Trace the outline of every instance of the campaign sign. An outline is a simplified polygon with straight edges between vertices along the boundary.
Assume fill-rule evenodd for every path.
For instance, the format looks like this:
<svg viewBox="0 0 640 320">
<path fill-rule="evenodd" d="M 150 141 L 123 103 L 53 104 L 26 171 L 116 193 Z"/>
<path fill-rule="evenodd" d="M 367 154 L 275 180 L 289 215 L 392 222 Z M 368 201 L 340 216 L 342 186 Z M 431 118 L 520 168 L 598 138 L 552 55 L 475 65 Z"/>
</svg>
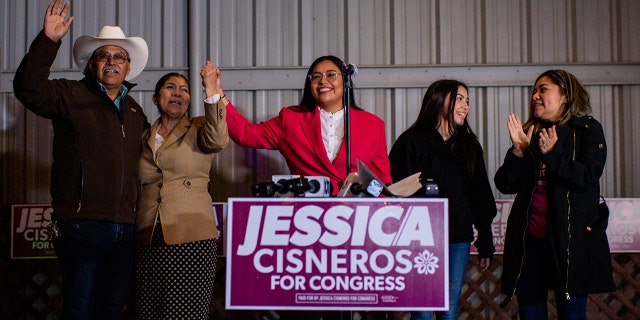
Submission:
<svg viewBox="0 0 640 320">
<path fill-rule="evenodd" d="M 448 306 L 448 204 L 446 199 L 350 198 L 230 198 L 227 232 L 226 309 L 353 310 L 446 310 Z"/>
<path fill-rule="evenodd" d="M 610 213 L 607 231 L 607 235 L 611 252 L 640 252 L 640 198 L 607 198 L 606 201 L 608 205 Z"/>
<path fill-rule="evenodd" d="M 615 253 L 636 252 L 640 252 L 640 198 L 606 198 L 610 213 L 607 230 L 607 236 L 611 252 Z M 506 230 L 507 220 L 514 200 L 496 200 L 497 214 L 492 223 L 493 240 L 497 255 L 504 253 L 504 245 Z M 476 254 L 477 250 L 473 245 L 471 253 Z"/>
<path fill-rule="evenodd" d="M 496 200 L 497 215 L 495 216 L 491 227 L 493 235 L 493 242 L 496 250 L 495 254 L 502 254 L 504 251 L 504 245 L 506 232 L 507 220 L 514 200 Z M 472 253 L 477 253 L 477 249 L 472 244 Z"/>
<path fill-rule="evenodd" d="M 11 214 L 11 259 L 18 259 L 43 258 L 55 258 L 56 256 L 52 243 L 47 232 L 47 227 L 51 221 L 51 214 L 53 210 L 50 204 L 19 204 L 17 205 L 12 205 Z"/>
</svg>

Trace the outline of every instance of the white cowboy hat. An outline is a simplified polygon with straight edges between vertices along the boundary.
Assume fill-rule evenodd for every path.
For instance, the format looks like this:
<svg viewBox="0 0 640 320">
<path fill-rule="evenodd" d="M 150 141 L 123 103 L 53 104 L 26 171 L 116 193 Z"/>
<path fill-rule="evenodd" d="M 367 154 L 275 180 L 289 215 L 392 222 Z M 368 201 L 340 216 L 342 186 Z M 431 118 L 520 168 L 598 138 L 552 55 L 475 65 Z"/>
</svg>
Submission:
<svg viewBox="0 0 640 320">
<path fill-rule="evenodd" d="M 107 45 L 118 46 L 126 50 L 130 59 L 130 71 L 125 80 L 133 79 L 142 72 L 146 65 L 148 57 L 148 48 L 145 40 L 139 37 L 126 37 L 120 27 L 116 26 L 104 26 L 100 31 L 96 37 L 85 35 L 81 36 L 75 41 L 73 51 L 75 61 L 77 65 L 81 70 L 85 69 L 87 63 L 96 49 Z"/>
</svg>

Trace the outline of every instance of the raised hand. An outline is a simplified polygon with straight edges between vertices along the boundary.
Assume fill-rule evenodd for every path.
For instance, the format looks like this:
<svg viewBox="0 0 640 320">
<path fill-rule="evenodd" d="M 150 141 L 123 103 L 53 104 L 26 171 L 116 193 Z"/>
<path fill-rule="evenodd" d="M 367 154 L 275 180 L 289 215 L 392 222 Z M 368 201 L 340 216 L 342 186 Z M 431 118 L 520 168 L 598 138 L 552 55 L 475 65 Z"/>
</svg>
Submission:
<svg viewBox="0 0 640 320">
<path fill-rule="evenodd" d="M 510 112 L 507 124 L 509 130 L 510 136 L 513 146 L 513 152 L 517 157 L 522 157 L 525 149 L 529 146 L 533 133 L 532 126 L 528 128 L 526 134 L 523 129 L 522 124 L 518 116 Z"/>
<path fill-rule="evenodd" d="M 57 0 L 54 2 L 49 3 L 45 16 L 44 21 L 43 29 L 46 36 L 55 42 L 59 42 L 67 33 L 74 18 L 74 16 L 70 16 L 67 20 L 67 14 L 70 7 L 70 1 L 63 5 L 63 0 Z"/>
<path fill-rule="evenodd" d="M 207 97 L 209 97 L 217 93 L 223 96 L 224 94 L 221 85 L 221 73 L 219 69 L 208 60 L 202 68 L 200 74 L 202 79 L 202 83 L 205 89 L 205 93 Z"/>
</svg>

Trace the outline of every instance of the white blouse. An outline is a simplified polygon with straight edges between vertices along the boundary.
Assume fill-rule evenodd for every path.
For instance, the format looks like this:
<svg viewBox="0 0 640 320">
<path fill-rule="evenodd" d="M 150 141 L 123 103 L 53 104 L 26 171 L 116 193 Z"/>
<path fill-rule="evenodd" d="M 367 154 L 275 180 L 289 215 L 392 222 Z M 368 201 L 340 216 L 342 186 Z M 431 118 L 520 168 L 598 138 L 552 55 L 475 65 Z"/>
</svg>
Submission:
<svg viewBox="0 0 640 320">
<path fill-rule="evenodd" d="M 318 107 L 320 113 L 322 138 L 329 160 L 332 161 L 336 158 L 338 152 L 341 145 L 344 133 L 344 108 L 334 113 L 328 112 Z"/>
</svg>

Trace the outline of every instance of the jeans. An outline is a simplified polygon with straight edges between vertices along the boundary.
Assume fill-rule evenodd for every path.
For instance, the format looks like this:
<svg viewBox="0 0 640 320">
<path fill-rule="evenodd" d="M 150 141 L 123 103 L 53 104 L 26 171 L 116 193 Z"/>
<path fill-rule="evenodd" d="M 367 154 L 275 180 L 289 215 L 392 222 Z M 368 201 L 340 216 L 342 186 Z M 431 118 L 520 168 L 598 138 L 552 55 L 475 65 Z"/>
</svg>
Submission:
<svg viewBox="0 0 640 320">
<path fill-rule="evenodd" d="M 470 254 L 470 243 L 453 243 L 449 245 L 449 310 L 436 312 L 436 319 L 457 319 L 457 313 L 465 274 Z M 417 311 L 415 312 L 411 312 L 411 320 L 431 320 L 433 316 L 433 311 Z"/>
<path fill-rule="evenodd" d="M 563 294 L 559 292 L 554 293 L 557 309 L 558 319 L 565 320 L 585 320 L 586 316 L 587 296 L 573 296 L 570 300 L 566 300 Z M 528 305 L 522 305 L 519 309 L 520 319 L 525 320 L 531 320 L 548 319 L 548 312 L 546 298 L 544 302 L 533 303 Z M 546 290 L 545 292 L 545 297 L 546 297 Z"/>
<path fill-rule="evenodd" d="M 135 245 L 133 236 L 134 224 L 123 224 L 99 221 L 81 220 L 58 220 L 58 225 L 61 235 L 53 240 L 54 245 L 61 271 L 63 304 L 61 319 L 120 319 L 124 304 L 126 294 L 133 268 L 135 253 Z"/>
<path fill-rule="evenodd" d="M 586 319 L 587 296 L 573 296 L 570 300 L 566 300 L 563 295 L 556 293 L 555 295 L 556 305 L 557 307 L 558 319 L 573 320 L 582 320 Z"/>
</svg>

